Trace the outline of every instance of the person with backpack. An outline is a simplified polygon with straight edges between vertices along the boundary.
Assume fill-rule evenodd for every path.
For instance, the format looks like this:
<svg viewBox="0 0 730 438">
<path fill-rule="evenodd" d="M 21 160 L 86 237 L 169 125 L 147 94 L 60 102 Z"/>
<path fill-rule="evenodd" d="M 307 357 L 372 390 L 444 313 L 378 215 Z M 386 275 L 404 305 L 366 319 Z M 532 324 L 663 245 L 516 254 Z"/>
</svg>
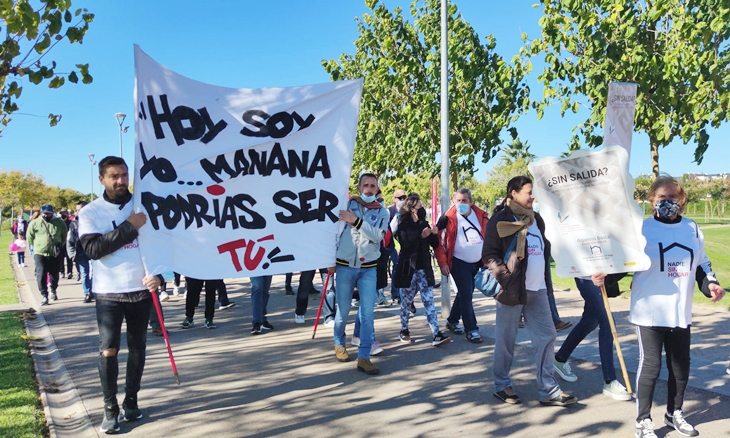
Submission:
<svg viewBox="0 0 730 438">
<path fill-rule="evenodd" d="M 29 224 L 27 236 L 28 245 L 32 247 L 34 252 L 35 274 L 39 290 L 42 296 L 41 305 L 49 305 L 49 282 L 47 278 L 50 274 L 50 301 L 56 301 L 60 270 L 59 265 L 61 260 L 62 248 L 66 244 L 67 229 L 63 220 L 55 216 L 53 206 L 48 203 L 41 206 L 40 215 Z"/>
</svg>

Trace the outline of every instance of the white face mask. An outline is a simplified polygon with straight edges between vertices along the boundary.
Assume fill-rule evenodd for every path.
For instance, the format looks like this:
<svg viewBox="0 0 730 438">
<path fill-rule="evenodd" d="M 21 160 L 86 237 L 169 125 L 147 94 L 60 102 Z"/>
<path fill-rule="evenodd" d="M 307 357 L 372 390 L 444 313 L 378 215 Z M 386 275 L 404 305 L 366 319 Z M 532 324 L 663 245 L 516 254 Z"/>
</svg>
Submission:
<svg viewBox="0 0 730 438">
<path fill-rule="evenodd" d="M 405 203 L 405 200 L 398 200 L 396 203 L 396 207 L 399 209 L 401 209 Z"/>
</svg>

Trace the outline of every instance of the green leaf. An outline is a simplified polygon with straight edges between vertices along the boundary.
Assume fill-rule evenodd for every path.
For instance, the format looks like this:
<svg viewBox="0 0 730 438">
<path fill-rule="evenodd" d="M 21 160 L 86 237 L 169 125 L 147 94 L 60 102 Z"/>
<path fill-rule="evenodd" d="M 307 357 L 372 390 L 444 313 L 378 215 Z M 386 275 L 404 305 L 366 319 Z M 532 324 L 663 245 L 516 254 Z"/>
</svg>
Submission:
<svg viewBox="0 0 730 438">
<path fill-rule="evenodd" d="M 68 76 L 69 81 L 73 83 L 78 83 L 78 77 L 75 71 L 72 71 Z"/>
</svg>

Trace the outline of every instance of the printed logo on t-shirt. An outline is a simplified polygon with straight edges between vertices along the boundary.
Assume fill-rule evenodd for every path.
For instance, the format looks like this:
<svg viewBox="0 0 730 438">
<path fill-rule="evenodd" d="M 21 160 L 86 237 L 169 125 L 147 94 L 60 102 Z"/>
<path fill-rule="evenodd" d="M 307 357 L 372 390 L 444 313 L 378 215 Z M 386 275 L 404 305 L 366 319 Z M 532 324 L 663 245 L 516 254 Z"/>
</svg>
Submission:
<svg viewBox="0 0 730 438">
<path fill-rule="evenodd" d="M 540 236 L 527 232 L 527 246 L 528 256 L 532 257 L 535 256 L 542 256 L 544 251 L 544 246 L 542 238 Z"/>
<path fill-rule="evenodd" d="M 667 276 L 670 278 L 680 278 L 689 276 L 692 265 L 693 265 L 694 253 L 692 249 L 676 242 L 664 248 L 662 243 L 659 241 L 660 272 L 667 272 Z M 687 263 L 686 258 L 682 251 L 689 253 L 689 263 Z M 670 250 L 674 250 L 671 254 L 667 254 Z"/>
</svg>

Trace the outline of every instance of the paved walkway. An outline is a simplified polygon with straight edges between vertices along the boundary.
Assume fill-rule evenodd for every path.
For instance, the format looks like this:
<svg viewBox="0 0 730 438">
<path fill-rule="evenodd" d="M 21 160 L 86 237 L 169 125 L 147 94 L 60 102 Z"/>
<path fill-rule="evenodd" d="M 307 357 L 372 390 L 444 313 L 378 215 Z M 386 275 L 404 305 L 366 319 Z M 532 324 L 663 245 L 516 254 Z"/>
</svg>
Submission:
<svg viewBox="0 0 730 438">
<path fill-rule="evenodd" d="M 354 362 L 340 363 L 334 359 L 331 329 L 320 325 L 315 340 L 310 339 L 318 297 L 311 299 L 305 326 L 293 323 L 294 297 L 283 294 L 283 275 L 274 278 L 268 316 L 276 330 L 260 336 L 251 336 L 250 284 L 246 278 L 228 281 L 229 296 L 238 306 L 216 313 L 217 330 L 202 329 L 202 306 L 196 316 L 194 330 L 177 329 L 184 316 L 184 301 L 181 295 L 163 305 L 182 385 L 175 385 L 163 339 L 149 334 L 146 370 L 139 399 L 146 418 L 137 423 L 122 423 L 122 435 L 133 437 L 343 436 L 352 437 L 391 436 L 403 437 L 486 436 L 633 437 L 635 403 L 615 401 L 601 394 L 602 379 L 595 331 L 577 349 L 572 360 L 579 379 L 576 383 L 561 382 L 563 389 L 579 397 L 579 403 L 569 408 L 548 408 L 539 406 L 534 381 L 534 364 L 526 331 L 520 330 L 513 373 L 515 388 L 524 401 L 520 406 L 502 404 L 493 397 L 492 360 L 495 301 L 475 295 L 475 307 L 485 343 L 473 346 L 460 335 L 443 348 L 432 348 L 422 306 L 409 326 L 416 344 L 405 345 L 398 342 L 399 321 L 396 307 L 376 309 L 376 335 L 386 352 L 372 360 L 381 368 L 381 375 L 370 377 L 356 371 Z M 41 308 L 31 264 L 17 271 L 19 281 L 29 280 L 19 289 L 25 306 L 39 309 L 39 318 L 29 321 L 29 329 L 43 338 L 32 346 L 52 435 L 62 437 L 96 436 L 103 410 L 97 366 L 98 335 L 93 304 L 84 304 L 79 282 L 62 279 L 58 289 L 59 300 Z M 730 313 L 725 306 L 694 306 L 692 373 L 685 406 L 686 417 L 706 437 L 730 436 L 730 376 L 725 374 L 730 346 Z M 635 333 L 628 323 L 628 299 L 610 299 L 632 385 L 638 357 Z M 562 318 L 576 323 L 582 311 L 582 301 L 577 291 L 556 293 Z M 654 412 L 659 437 L 680 435 L 660 424 L 666 400 L 666 383 L 663 374 L 656 391 Z M 127 349 L 123 339 L 119 375 L 124 376 Z M 561 345 L 568 332 L 561 332 L 557 344 Z M 120 377 L 120 404 L 124 385 Z"/>
</svg>

